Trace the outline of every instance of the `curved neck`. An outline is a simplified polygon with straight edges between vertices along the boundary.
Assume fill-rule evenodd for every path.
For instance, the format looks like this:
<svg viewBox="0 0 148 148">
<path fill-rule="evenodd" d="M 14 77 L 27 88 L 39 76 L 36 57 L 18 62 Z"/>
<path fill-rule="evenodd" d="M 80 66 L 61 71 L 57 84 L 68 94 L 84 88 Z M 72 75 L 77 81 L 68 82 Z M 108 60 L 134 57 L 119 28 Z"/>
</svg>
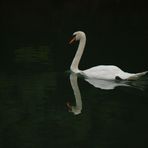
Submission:
<svg viewBox="0 0 148 148">
<path fill-rule="evenodd" d="M 71 71 L 73 71 L 75 73 L 79 73 L 80 71 L 78 67 L 79 65 L 80 60 L 82 56 L 86 42 L 86 36 L 84 36 L 80 39 L 77 51 L 74 58 L 70 67 Z"/>
</svg>

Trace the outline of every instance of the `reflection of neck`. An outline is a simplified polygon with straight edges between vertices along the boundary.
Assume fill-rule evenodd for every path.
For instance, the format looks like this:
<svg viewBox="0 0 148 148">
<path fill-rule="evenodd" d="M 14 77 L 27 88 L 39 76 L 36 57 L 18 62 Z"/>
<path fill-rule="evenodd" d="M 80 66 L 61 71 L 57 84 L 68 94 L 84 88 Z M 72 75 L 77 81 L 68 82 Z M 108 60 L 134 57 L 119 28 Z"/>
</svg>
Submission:
<svg viewBox="0 0 148 148">
<path fill-rule="evenodd" d="M 79 45 L 77 51 L 73 60 L 70 68 L 71 70 L 72 71 L 76 73 L 79 73 L 80 71 L 78 67 L 79 65 L 79 63 L 83 53 L 86 41 L 86 37 L 84 35 L 83 38 L 80 39 Z"/>
<path fill-rule="evenodd" d="M 74 93 L 76 102 L 76 106 L 72 106 L 72 112 L 76 115 L 81 113 L 82 107 L 82 103 L 81 96 L 77 81 L 77 75 L 73 73 L 71 73 L 70 78 L 71 85 Z"/>
</svg>

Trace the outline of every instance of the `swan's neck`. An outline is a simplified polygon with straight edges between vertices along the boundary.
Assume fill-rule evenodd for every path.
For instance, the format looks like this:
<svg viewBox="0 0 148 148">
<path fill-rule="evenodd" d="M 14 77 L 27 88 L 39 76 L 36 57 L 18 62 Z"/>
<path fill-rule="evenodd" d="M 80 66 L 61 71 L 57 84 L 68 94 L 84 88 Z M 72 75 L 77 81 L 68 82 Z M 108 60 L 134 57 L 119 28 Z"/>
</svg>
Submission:
<svg viewBox="0 0 148 148">
<path fill-rule="evenodd" d="M 82 56 L 86 42 L 86 38 L 84 35 L 83 38 L 80 39 L 79 45 L 77 51 L 73 60 L 70 68 L 72 72 L 73 71 L 75 73 L 79 73 L 80 71 L 78 67 L 79 65 L 80 60 Z"/>
</svg>

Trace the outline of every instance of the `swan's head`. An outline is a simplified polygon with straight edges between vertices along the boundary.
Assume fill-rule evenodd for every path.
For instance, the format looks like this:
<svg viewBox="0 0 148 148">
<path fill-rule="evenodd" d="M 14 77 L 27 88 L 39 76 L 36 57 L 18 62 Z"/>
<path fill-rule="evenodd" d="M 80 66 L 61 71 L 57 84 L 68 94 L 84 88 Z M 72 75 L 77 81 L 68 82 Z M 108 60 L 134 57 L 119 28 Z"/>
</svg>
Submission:
<svg viewBox="0 0 148 148">
<path fill-rule="evenodd" d="M 86 38 L 85 33 L 81 31 L 77 31 L 73 33 L 73 36 L 69 43 L 71 44 L 72 43 L 75 41 L 76 41 Z"/>
</svg>

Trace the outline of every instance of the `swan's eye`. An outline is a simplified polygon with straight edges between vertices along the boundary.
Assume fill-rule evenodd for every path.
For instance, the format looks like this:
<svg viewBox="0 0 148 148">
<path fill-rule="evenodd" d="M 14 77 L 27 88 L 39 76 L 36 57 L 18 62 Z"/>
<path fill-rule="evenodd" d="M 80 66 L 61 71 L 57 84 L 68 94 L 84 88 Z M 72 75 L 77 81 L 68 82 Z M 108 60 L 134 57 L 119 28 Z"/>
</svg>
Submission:
<svg viewBox="0 0 148 148">
<path fill-rule="evenodd" d="M 72 36 L 72 37 L 69 42 L 69 44 L 72 44 L 75 40 L 76 42 L 76 35 Z"/>
</svg>

